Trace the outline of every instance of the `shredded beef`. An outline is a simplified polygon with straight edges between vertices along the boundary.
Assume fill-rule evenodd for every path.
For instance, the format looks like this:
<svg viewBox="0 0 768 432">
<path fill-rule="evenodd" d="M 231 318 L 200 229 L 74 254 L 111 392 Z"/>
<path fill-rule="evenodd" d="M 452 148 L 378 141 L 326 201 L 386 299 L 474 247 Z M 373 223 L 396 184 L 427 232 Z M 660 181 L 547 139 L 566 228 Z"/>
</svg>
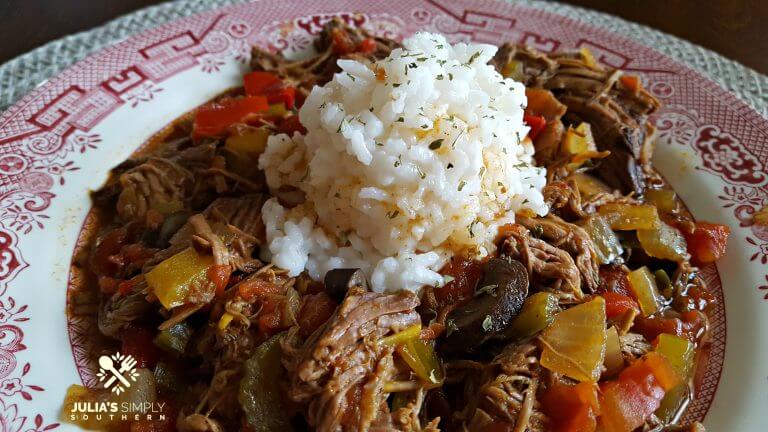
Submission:
<svg viewBox="0 0 768 432">
<path fill-rule="evenodd" d="M 317 55 L 307 59 L 292 61 L 280 55 L 271 53 L 255 46 L 252 52 L 251 69 L 255 71 L 264 71 L 274 73 L 295 86 L 306 97 L 314 85 L 322 85 L 331 80 L 334 73 L 339 72 L 337 60 L 341 58 L 349 58 L 367 63 L 372 59 L 380 59 L 388 56 L 392 49 L 399 47 L 399 43 L 390 39 L 375 37 L 363 29 L 348 26 L 339 19 L 335 18 L 325 25 L 315 44 Z M 375 49 L 369 54 L 362 54 L 353 50 L 365 39 L 372 39 L 375 43 Z M 350 52 L 341 52 L 335 41 L 343 40 Z"/>
<path fill-rule="evenodd" d="M 611 186 L 626 194 L 631 193 L 641 195 L 646 185 L 644 166 L 648 164 L 654 147 L 655 130 L 647 118 L 659 108 L 659 101 L 642 88 L 636 89 L 628 87 L 620 81 L 621 71 L 592 64 L 584 55 L 567 53 L 556 53 L 547 56 L 531 48 L 506 44 L 500 48 L 493 61 L 499 71 L 503 71 L 505 66 L 513 60 L 522 64 L 522 81 L 529 87 L 539 87 L 552 91 L 559 101 L 568 108 L 562 120 L 569 125 L 576 125 L 587 121 L 591 126 L 598 150 L 611 152 L 599 161 L 599 168 L 594 170 L 594 174 Z M 546 144 L 537 144 L 537 162 L 548 166 L 557 152 L 553 151 L 556 140 L 544 134 Z"/>
<path fill-rule="evenodd" d="M 510 345 L 485 368 L 478 393 L 470 396 L 468 421 L 467 428 L 471 431 L 483 431 L 498 419 L 515 426 L 514 431 L 542 432 L 546 430 L 547 418 L 542 412 L 536 397 L 540 382 L 540 366 L 538 360 L 538 349 L 534 344 Z"/>
<path fill-rule="evenodd" d="M 395 294 L 382 294 L 366 292 L 356 287 L 351 289 L 343 302 L 331 318 L 305 341 L 298 340 L 298 328 L 294 327 L 284 344 L 284 363 L 290 378 L 288 397 L 293 401 L 306 407 L 308 423 L 319 431 L 356 430 L 367 430 L 379 419 L 390 415 L 382 385 L 396 373 L 394 365 L 392 347 L 376 344 L 380 338 L 420 322 L 420 318 L 415 309 L 419 303 L 418 299 L 413 293 L 405 291 Z"/>
<path fill-rule="evenodd" d="M 210 145 L 201 145 L 188 148 L 175 155 L 168 157 L 153 157 L 121 174 L 118 180 L 121 189 L 116 204 L 117 213 L 123 221 L 127 222 L 131 221 L 146 222 L 147 212 L 151 209 L 155 211 L 174 207 L 183 208 L 187 201 L 193 197 L 203 193 L 207 186 L 204 176 L 198 175 L 204 170 L 208 168 L 214 156 L 214 147 Z"/>
<path fill-rule="evenodd" d="M 583 295 L 580 272 L 574 260 L 568 252 L 531 235 L 522 225 L 518 225 L 508 232 L 508 236 L 502 244 L 502 253 L 520 261 L 525 265 L 531 277 L 531 285 L 546 288 L 558 295 L 561 301 L 570 303 L 582 299 Z"/>
<path fill-rule="evenodd" d="M 595 290 L 599 282 L 598 263 L 594 246 L 587 232 L 579 226 L 569 223 L 554 215 L 550 215 L 540 218 L 531 218 L 524 216 L 518 217 L 518 222 L 530 230 L 540 230 L 542 238 L 552 245 L 563 249 L 572 255 L 579 271 L 585 288 L 591 292 Z"/>
</svg>

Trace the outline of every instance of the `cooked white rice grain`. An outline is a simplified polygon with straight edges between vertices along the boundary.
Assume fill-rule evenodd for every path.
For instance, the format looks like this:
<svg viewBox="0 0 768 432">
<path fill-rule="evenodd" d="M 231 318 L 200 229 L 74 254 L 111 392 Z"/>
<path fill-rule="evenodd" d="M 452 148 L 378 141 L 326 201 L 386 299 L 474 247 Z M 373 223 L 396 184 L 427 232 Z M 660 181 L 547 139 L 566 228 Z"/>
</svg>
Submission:
<svg viewBox="0 0 768 432">
<path fill-rule="evenodd" d="M 359 267 L 369 274 L 375 291 L 418 290 L 424 285 L 442 285 L 438 271 L 454 253 L 489 254 L 499 226 L 514 221 L 514 213 L 524 207 L 544 215 L 547 209 L 540 191 L 545 183 L 545 169 L 533 166 L 533 151 L 522 116 L 526 101 L 523 84 L 504 78 L 488 63 L 497 47 L 483 44 L 449 44 L 442 35 L 419 33 L 405 40 L 403 49 L 394 49 L 389 57 L 371 66 L 352 60 L 338 60 L 342 71 L 323 87 L 315 87 L 300 110 L 300 119 L 308 134 L 270 136 L 266 151 L 259 160 L 259 167 L 265 171 L 269 187 L 274 191 L 285 186 L 298 188 L 306 194 L 306 203 L 286 210 L 273 198 L 264 205 L 263 217 L 267 228 L 268 254 L 273 263 L 295 275 L 306 269 L 312 277 L 320 281 L 328 270 L 341 267 Z"/>
</svg>

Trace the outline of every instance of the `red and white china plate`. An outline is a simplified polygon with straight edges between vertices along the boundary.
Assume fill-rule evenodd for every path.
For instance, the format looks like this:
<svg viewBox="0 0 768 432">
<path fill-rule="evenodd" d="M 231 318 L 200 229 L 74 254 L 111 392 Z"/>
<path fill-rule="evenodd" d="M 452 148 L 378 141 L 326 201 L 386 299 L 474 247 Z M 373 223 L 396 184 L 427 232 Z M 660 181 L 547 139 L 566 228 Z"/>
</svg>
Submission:
<svg viewBox="0 0 768 432">
<path fill-rule="evenodd" d="M 393 0 L 385 2 L 370 1 L 268 0 L 213 10 L 144 32 L 91 56 L 46 82 L 0 115 L 0 432 L 76 429 L 59 421 L 59 411 L 67 386 L 76 383 L 94 384 L 95 378 L 86 322 L 66 318 L 66 291 L 80 283 L 78 272 L 69 272 L 74 250 L 91 224 L 89 193 L 104 181 L 110 168 L 129 156 L 155 132 L 174 119 L 238 83 L 248 62 L 252 43 L 297 57 L 311 48 L 312 38 L 333 15 L 380 35 L 399 38 L 419 30 L 444 33 L 452 41 L 469 40 L 491 43 L 514 40 L 544 51 L 587 46 L 602 63 L 640 75 L 648 89 L 665 104 L 653 120 L 661 133 L 655 163 L 698 219 L 726 223 L 732 231 L 726 258 L 702 271 L 718 301 L 712 317 L 714 339 L 698 396 L 683 417 L 687 420 L 702 420 L 711 431 L 763 432 L 768 421 L 768 339 L 762 332 L 768 329 L 768 227 L 753 224 L 751 215 L 768 204 L 768 121 L 736 97 L 693 70 L 645 46 L 587 24 L 544 11 L 492 1 Z"/>
</svg>

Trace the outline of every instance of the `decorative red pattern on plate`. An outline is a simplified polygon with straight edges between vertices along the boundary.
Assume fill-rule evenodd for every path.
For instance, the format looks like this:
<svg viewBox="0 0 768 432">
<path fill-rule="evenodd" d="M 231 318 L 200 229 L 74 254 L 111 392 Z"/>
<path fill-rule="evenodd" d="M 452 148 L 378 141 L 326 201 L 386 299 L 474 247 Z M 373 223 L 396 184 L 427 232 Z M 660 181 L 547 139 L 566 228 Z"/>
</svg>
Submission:
<svg viewBox="0 0 768 432">
<path fill-rule="evenodd" d="M 724 132 L 717 126 L 707 125 L 698 130 L 693 145 L 703 157 L 704 167 L 708 170 L 725 177 L 729 182 L 739 184 L 758 185 L 764 183 L 767 177 L 759 160 L 742 146 L 730 133 Z"/>
<path fill-rule="evenodd" d="M 750 231 L 745 241 L 754 247 L 751 261 L 768 263 L 768 230 L 753 224 L 750 216 L 768 203 L 765 168 L 768 163 L 768 123 L 745 104 L 704 77 L 650 49 L 595 27 L 542 11 L 493 2 L 396 0 L 361 4 L 347 0 L 333 3 L 339 14 L 307 14 L 314 10 L 329 12 L 327 3 L 318 0 L 300 1 L 277 0 L 251 3 L 201 14 L 137 35 L 80 63 L 43 85 L 0 116 L 0 431 L 51 430 L 59 425 L 46 423 L 31 400 L 44 389 L 24 381 L 35 358 L 22 360 L 24 331 L 29 322 L 27 305 L 18 305 L 10 295 L 26 288 L 12 282 L 27 266 L 20 251 L 33 233 L 46 229 L 47 210 L 68 192 L 67 175 L 79 169 L 73 157 L 103 147 L 102 137 L 92 130 L 120 106 L 139 110 L 146 104 L 154 104 L 163 82 L 192 67 L 215 75 L 227 61 L 247 63 L 253 43 L 295 55 L 311 47 L 311 38 L 331 16 L 338 15 L 351 24 L 364 26 L 380 35 L 396 38 L 419 29 L 444 33 L 453 41 L 470 40 L 491 43 L 510 41 L 526 43 L 544 51 L 586 46 L 604 63 L 639 73 L 650 90 L 666 104 L 655 120 L 663 140 L 690 148 L 701 159 L 702 175 L 718 176 L 721 186 L 719 204 L 733 212 L 735 224 Z M 686 412 L 685 420 L 703 419 L 715 395 L 724 359 L 726 328 L 724 298 L 716 268 L 707 266 L 702 273 L 719 302 L 712 315 L 713 347 L 700 394 Z M 88 323 L 70 319 L 68 329 L 75 362 L 85 385 L 93 382 Z M 93 219 L 86 219 L 77 244 L 80 248 Z M 74 270 L 70 275 L 70 289 L 82 283 Z M 768 285 L 756 287 L 760 297 L 768 299 Z"/>
</svg>

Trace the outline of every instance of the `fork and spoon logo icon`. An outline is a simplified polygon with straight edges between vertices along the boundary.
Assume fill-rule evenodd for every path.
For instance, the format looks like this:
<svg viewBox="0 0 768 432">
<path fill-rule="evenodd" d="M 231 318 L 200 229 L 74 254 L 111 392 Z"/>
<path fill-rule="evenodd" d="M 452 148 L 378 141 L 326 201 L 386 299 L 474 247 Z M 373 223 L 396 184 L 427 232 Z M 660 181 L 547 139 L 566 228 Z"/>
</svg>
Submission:
<svg viewBox="0 0 768 432">
<path fill-rule="evenodd" d="M 118 395 L 130 388 L 132 382 L 135 382 L 139 374 L 136 371 L 137 361 L 132 355 L 125 355 L 118 352 L 110 356 L 104 355 L 100 356 L 98 360 L 99 368 L 97 375 L 99 382 L 103 382 L 104 388 L 110 390 Z"/>
</svg>

